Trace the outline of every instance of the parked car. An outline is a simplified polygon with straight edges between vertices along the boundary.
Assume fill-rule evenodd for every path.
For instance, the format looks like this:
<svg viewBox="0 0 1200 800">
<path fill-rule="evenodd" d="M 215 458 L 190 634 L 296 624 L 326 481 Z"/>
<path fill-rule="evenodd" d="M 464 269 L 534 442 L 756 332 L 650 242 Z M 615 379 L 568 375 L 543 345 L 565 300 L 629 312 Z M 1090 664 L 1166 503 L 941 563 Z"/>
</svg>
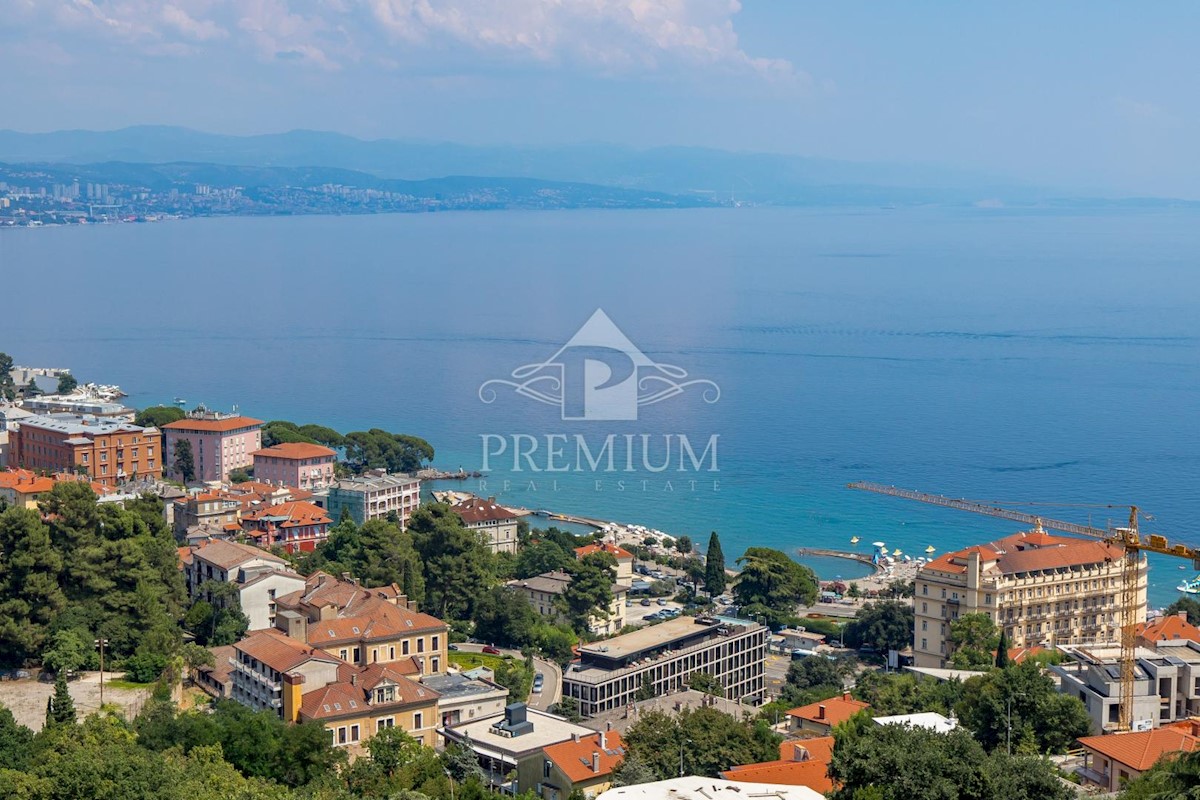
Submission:
<svg viewBox="0 0 1200 800">
<path fill-rule="evenodd" d="M 668 602 L 665 598 L 659 598 L 656 603 L 660 606 L 666 606 Z"/>
<path fill-rule="evenodd" d="M 643 606 L 650 606 L 651 602 L 649 598 L 644 598 L 639 602 Z"/>
<path fill-rule="evenodd" d="M 482 649 L 482 653 L 492 655 L 500 655 L 501 651 L 496 647 L 492 645 L 485 645 Z"/>
<path fill-rule="evenodd" d="M 453 651 L 458 651 L 459 649 L 458 645 L 454 643 L 450 643 L 448 646 L 448 650 Z"/>
<path fill-rule="evenodd" d="M 659 619 L 658 614 L 656 613 L 652 613 L 650 614 L 644 615 L 642 619 L 646 621 L 653 621 Z"/>
<path fill-rule="evenodd" d="M 631 599 L 627 599 L 626 603 L 626 607 L 630 607 L 634 605 L 634 601 Z"/>
</svg>

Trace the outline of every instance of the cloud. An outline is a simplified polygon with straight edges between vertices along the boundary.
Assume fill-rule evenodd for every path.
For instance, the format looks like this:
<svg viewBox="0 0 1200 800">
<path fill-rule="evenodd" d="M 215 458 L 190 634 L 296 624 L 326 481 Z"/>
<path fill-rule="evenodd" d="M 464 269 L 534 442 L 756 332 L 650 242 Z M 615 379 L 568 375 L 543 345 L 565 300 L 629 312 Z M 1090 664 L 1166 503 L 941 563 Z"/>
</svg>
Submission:
<svg viewBox="0 0 1200 800">
<path fill-rule="evenodd" d="M 0 17 L 7 14 L 30 33 L 45 36 L 68 32 L 141 48 L 144 53 L 203 53 L 232 46 L 267 60 L 285 59 L 329 69 L 360 63 L 397 68 L 440 64 L 453 73 L 508 63 L 518 66 L 565 67 L 608 76 L 664 72 L 716 71 L 755 74 L 773 79 L 805 78 L 788 61 L 752 55 L 743 50 L 733 23 L 742 6 L 736 0 L 289 0 L 173 0 L 165 5 L 154 0 L 0 0 Z"/>
</svg>

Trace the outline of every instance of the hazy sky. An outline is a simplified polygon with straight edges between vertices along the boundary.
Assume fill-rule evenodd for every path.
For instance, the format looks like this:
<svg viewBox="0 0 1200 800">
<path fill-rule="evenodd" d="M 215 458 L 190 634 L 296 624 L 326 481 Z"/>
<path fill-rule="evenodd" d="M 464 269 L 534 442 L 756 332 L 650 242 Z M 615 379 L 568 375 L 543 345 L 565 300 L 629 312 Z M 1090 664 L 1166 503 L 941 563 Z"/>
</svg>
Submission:
<svg viewBox="0 0 1200 800">
<path fill-rule="evenodd" d="M 442 139 L 473 143 L 553 143 L 607 141 L 638 145 L 687 144 L 854 159 L 941 163 L 1051 184 L 1200 197 L 1200 2 L 1154 2 L 808 2 L 798 0 L 245 0 L 0 0 L 0 126 L 29 131 L 161 123 L 229 133 L 273 132 L 295 128 L 334 130 L 365 137 Z"/>
</svg>

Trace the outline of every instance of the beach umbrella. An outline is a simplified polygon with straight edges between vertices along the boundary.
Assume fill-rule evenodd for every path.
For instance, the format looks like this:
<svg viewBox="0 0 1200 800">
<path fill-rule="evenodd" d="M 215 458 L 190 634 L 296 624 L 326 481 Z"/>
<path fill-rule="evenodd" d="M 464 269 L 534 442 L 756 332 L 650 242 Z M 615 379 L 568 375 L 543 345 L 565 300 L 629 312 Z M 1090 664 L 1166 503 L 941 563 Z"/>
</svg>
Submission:
<svg viewBox="0 0 1200 800">
<path fill-rule="evenodd" d="M 873 546 L 877 548 L 882 549 L 886 547 L 885 543 L 881 541 L 873 542 Z"/>
<path fill-rule="evenodd" d="M 898 548 L 893 551 L 893 556 L 900 556 L 903 552 Z"/>
<path fill-rule="evenodd" d="M 925 549 L 926 554 L 927 553 L 931 554 L 935 552 L 935 548 L 931 545 Z"/>
</svg>

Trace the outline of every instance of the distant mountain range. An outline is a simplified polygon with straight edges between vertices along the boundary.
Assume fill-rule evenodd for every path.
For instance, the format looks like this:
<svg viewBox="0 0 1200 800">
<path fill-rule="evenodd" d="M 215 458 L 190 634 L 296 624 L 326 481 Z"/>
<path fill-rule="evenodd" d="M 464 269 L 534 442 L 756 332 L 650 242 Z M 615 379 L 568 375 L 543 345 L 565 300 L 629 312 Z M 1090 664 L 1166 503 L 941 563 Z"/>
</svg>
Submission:
<svg viewBox="0 0 1200 800">
<path fill-rule="evenodd" d="M 859 163 L 785 155 L 733 152 L 693 147 L 662 147 L 642 150 L 607 144 L 585 144 L 559 147 L 477 146 L 392 140 L 363 140 L 341 134 L 303 130 L 255 136 L 227 136 L 168 126 L 141 126 L 103 132 L 79 130 L 32 134 L 0 130 L 0 162 L 61 162 L 83 164 L 117 161 L 145 164 L 175 163 L 354 170 L 384 179 L 423 180 L 456 176 L 519 178 L 598 185 L 678 195 L 700 196 L 723 203 L 738 201 L 777 203 L 869 203 L 970 202 L 994 198 L 1029 202 L 1047 196 L 1047 191 L 997 180 L 988 176 L 931 166 Z"/>
<path fill-rule="evenodd" d="M 139 126 L 110 131 L 71 130 L 36 134 L 0 129 L 0 162 L 87 165 L 99 181 L 114 170 L 144 174 L 146 182 L 172 174 L 183 180 L 224 185 L 307 185 L 324 182 L 379 188 L 392 181 L 458 181 L 484 180 L 491 187 L 497 179 L 604 187 L 648 194 L 656 205 L 665 195 L 677 198 L 672 204 L 726 205 L 734 202 L 797 205 L 1013 204 L 1018 205 L 1195 205 L 1181 201 L 1150 199 L 1114 200 L 1083 193 L 1022 184 L 979 173 L 928 165 L 851 162 L 789 155 L 727 151 L 692 147 L 635 148 L 606 144 L 559 146 L 473 146 L 440 142 L 360 139 L 341 134 L 304 130 L 253 136 L 220 135 L 172 126 Z M 523 192 L 532 185 L 510 184 Z"/>
</svg>

